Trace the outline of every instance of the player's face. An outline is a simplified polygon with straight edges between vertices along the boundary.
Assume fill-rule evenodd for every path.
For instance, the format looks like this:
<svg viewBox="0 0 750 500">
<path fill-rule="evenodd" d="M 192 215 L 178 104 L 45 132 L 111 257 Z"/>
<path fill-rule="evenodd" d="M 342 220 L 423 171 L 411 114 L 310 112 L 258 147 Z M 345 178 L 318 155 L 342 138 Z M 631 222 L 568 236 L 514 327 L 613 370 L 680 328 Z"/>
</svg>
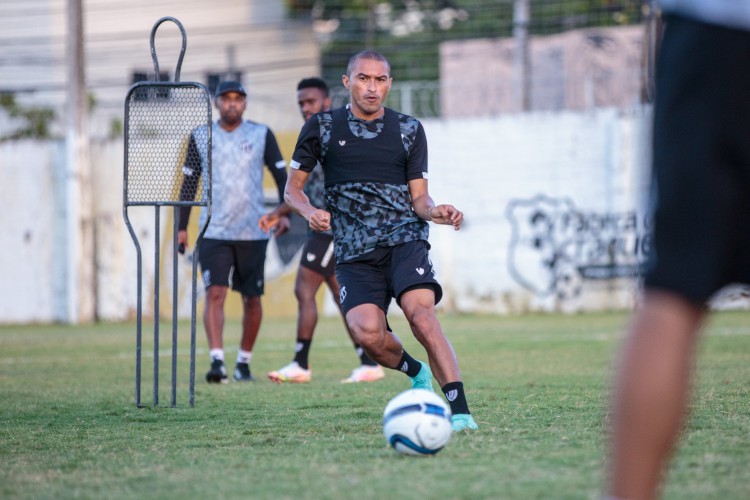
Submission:
<svg viewBox="0 0 750 500">
<path fill-rule="evenodd" d="M 351 110 L 355 117 L 367 120 L 375 119 L 382 115 L 383 105 L 386 99 L 392 83 L 388 65 L 384 62 L 376 60 L 360 58 L 355 63 L 350 75 L 344 75 L 341 80 L 350 93 Z"/>
<path fill-rule="evenodd" d="M 228 92 L 216 98 L 216 106 L 219 111 L 221 119 L 226 125 L 235 125 L 241 122 L 243 114 L 246 108 L 246 99 L 243 94 L 236 92 Z"/>
<path fill-rule="evenodd" d="M 313 87 L 309 87 L 297 91 L 298 106 L 305 121 L 309 120 L 316 113 L 329 109 L 331 104 L 330 97 L 327 97 L 321 89 Z"/>
</svg>

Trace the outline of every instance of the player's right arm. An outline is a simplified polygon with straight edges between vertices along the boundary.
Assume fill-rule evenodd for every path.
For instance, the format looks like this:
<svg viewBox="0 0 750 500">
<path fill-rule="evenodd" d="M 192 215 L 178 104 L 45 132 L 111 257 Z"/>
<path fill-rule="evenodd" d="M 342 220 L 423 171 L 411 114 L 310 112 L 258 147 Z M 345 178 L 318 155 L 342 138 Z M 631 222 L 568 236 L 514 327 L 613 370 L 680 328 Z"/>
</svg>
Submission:
<svg viewBox="0 0 750 500">
<path fill-rule="evenodd" d="M 305 123 L 300 133 L 290 164 L 290 173 L 285 187 L 284 200 L 292 210 L 307 220 L 310 228 L 315 231 L 326 231 L 330 230 L 331 217 L 329 212 L 320 208 L 311 205 L 309 199 L 303 190 L 311 172 L 316 166 L 321 158 L 320 128 L 318 119 L 314 117 Z"/>
<path fill-rule="evenodd" d="M 303 190 L 309 176 L 308 172 L 293 168 L 287 181 L 285 192 L 285 201 L 290 208 L 307 220 L 310 228 L 315 231 L 326 231 L 330 230 L 330 213 L 322 209 L 317 208 L 310 204 L 309 199 Z"/>
</svg>

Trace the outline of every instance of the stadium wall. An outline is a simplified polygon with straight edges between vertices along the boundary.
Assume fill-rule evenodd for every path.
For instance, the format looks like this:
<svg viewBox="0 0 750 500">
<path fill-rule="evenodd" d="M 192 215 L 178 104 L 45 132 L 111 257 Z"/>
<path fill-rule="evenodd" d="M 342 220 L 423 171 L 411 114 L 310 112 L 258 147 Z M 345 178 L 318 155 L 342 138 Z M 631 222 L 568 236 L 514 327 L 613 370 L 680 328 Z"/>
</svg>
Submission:
<svg viewBox="0 0 750 500">
<path fill-rule="evenodd" d="M 648 184 L 649 108 L 639 108 L 626 112 L 606 108 L 589 111 L 539 112 L 478 119 L 425 120 L 424 124 L 430 147 L 430 189 L 436 203 L 451 203 L 465 211 L 466 223 L 459 233 L 440 226 L 431 226 L 432 257 L 446 296 L 440 306 L 445 311 L 508 313 L 531 311 L 590 311 L 627 308 L 634 303 L 639 267 L 650 249 L 649 222 L 642 203 Z M 0 175 L 7 189 L 1 231 L 4 251 L 0 255 L 4 276 L 0 283 L 0 323 L 52 322 L 64 320 L 65 262 L 65 194 L 61 177 L 64 143 L 21 141 L 0 144 Z M 133 318 L 136 308 L 136 254 L 122 217 L 123 141 L 96 141 L 91 145 L 95 212 L 97 317 L 105 321 Z M 273 242 L 269 256 L 266 306 L 270 316 L 294 316 L 297 310 L 291 287 L 297 259 L 287 247 L 284 259 Z M 144 315 L 152 314 L 155 251 L 153 230 L 154 208 L 133 209 L 129 213 L 143 250 Z M 171 314 L 171 208 L 162 211 L 160 308 L 163 314 Z M 189 257 L 179 258 L 178 311 L 184 317 L 189 317 Z M 293 140 L 281 141 L 285 158 L 290 157 Z M 328 314 L 336 314 L 328 294 L 324 294 Z"/>
</svg>

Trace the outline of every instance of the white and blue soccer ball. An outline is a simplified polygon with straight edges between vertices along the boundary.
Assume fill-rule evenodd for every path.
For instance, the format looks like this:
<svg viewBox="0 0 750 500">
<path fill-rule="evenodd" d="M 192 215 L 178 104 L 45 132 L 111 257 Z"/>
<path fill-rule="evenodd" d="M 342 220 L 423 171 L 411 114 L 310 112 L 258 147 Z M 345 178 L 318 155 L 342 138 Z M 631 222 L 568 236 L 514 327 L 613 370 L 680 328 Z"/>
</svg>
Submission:
<svg viewBox="0 0 750 500">
<path fill-rule="evenodd" d="M 398 452 L 409 455 L 423 456 L 437 453 L 448 443 L 452 435 L 451 412 L 449 407 L 440 396 L 431 391 L 420 389 L 410 389 L 399 394 L 389 401 L 384 411 L 383 422 L 383 431 L 388 444 Z"/>
</svg>

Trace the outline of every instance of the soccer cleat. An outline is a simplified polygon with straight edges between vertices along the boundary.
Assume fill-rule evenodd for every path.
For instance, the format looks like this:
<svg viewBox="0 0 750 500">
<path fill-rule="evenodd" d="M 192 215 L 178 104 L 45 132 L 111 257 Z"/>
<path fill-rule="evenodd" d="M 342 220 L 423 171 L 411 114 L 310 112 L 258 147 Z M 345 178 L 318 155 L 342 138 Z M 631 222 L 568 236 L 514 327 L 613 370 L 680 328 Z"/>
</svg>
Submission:
<svg viewBox="0 0 750 500">
<path fill-rule="evenodd" d="M 341 380 L 341 383 L 373 382 L 384 378 L 385 374 L 383 368 L 379 365 L 361 365 L 353 370 L 349 377 Z"/>
<path fill-rule="evenodd" d="M 294 361 L 289 364 L 276 371 L 270 371 L 267 375 L 270 380 L 277 383 L 309 383 L 311 380 L 311 369 L 302 369 L 297 362 Z"/>
<path fill-rule="evenodd" d="M 238 382 L 249 382 L 255 380 L 250 371 L 249 364 L 245 363 L 237 362 L 235 368 L 233 376 L 234 380 Z"/>
<path fill-rule="evenodd" d="M 432 375 L 431 371 L 429 367 L 426 363 L 420 361 L 421 369 L 417 375 L 411 379 L 411 389 L 423 389 L 428 390 L 434 392 L 432 381 Z"/>
<path fill-rule="evenodd" d="M 208 383 L 221 383 L 225 384 L 228 383 L 228 379 L 227 372 L 223 360 L 217 359 L 212 359 L 211 365 L 211 369 L 206 373 L 206 379 Z"/>
<path fill-rule="evenodd" d="M 478 426 L 474 420 L 471 414 L 456 414 L 451 416 L 451 424 L 453 432 L 458 432 L 467 429 L 474 430 L 478 429 Z"/>
</svg>

